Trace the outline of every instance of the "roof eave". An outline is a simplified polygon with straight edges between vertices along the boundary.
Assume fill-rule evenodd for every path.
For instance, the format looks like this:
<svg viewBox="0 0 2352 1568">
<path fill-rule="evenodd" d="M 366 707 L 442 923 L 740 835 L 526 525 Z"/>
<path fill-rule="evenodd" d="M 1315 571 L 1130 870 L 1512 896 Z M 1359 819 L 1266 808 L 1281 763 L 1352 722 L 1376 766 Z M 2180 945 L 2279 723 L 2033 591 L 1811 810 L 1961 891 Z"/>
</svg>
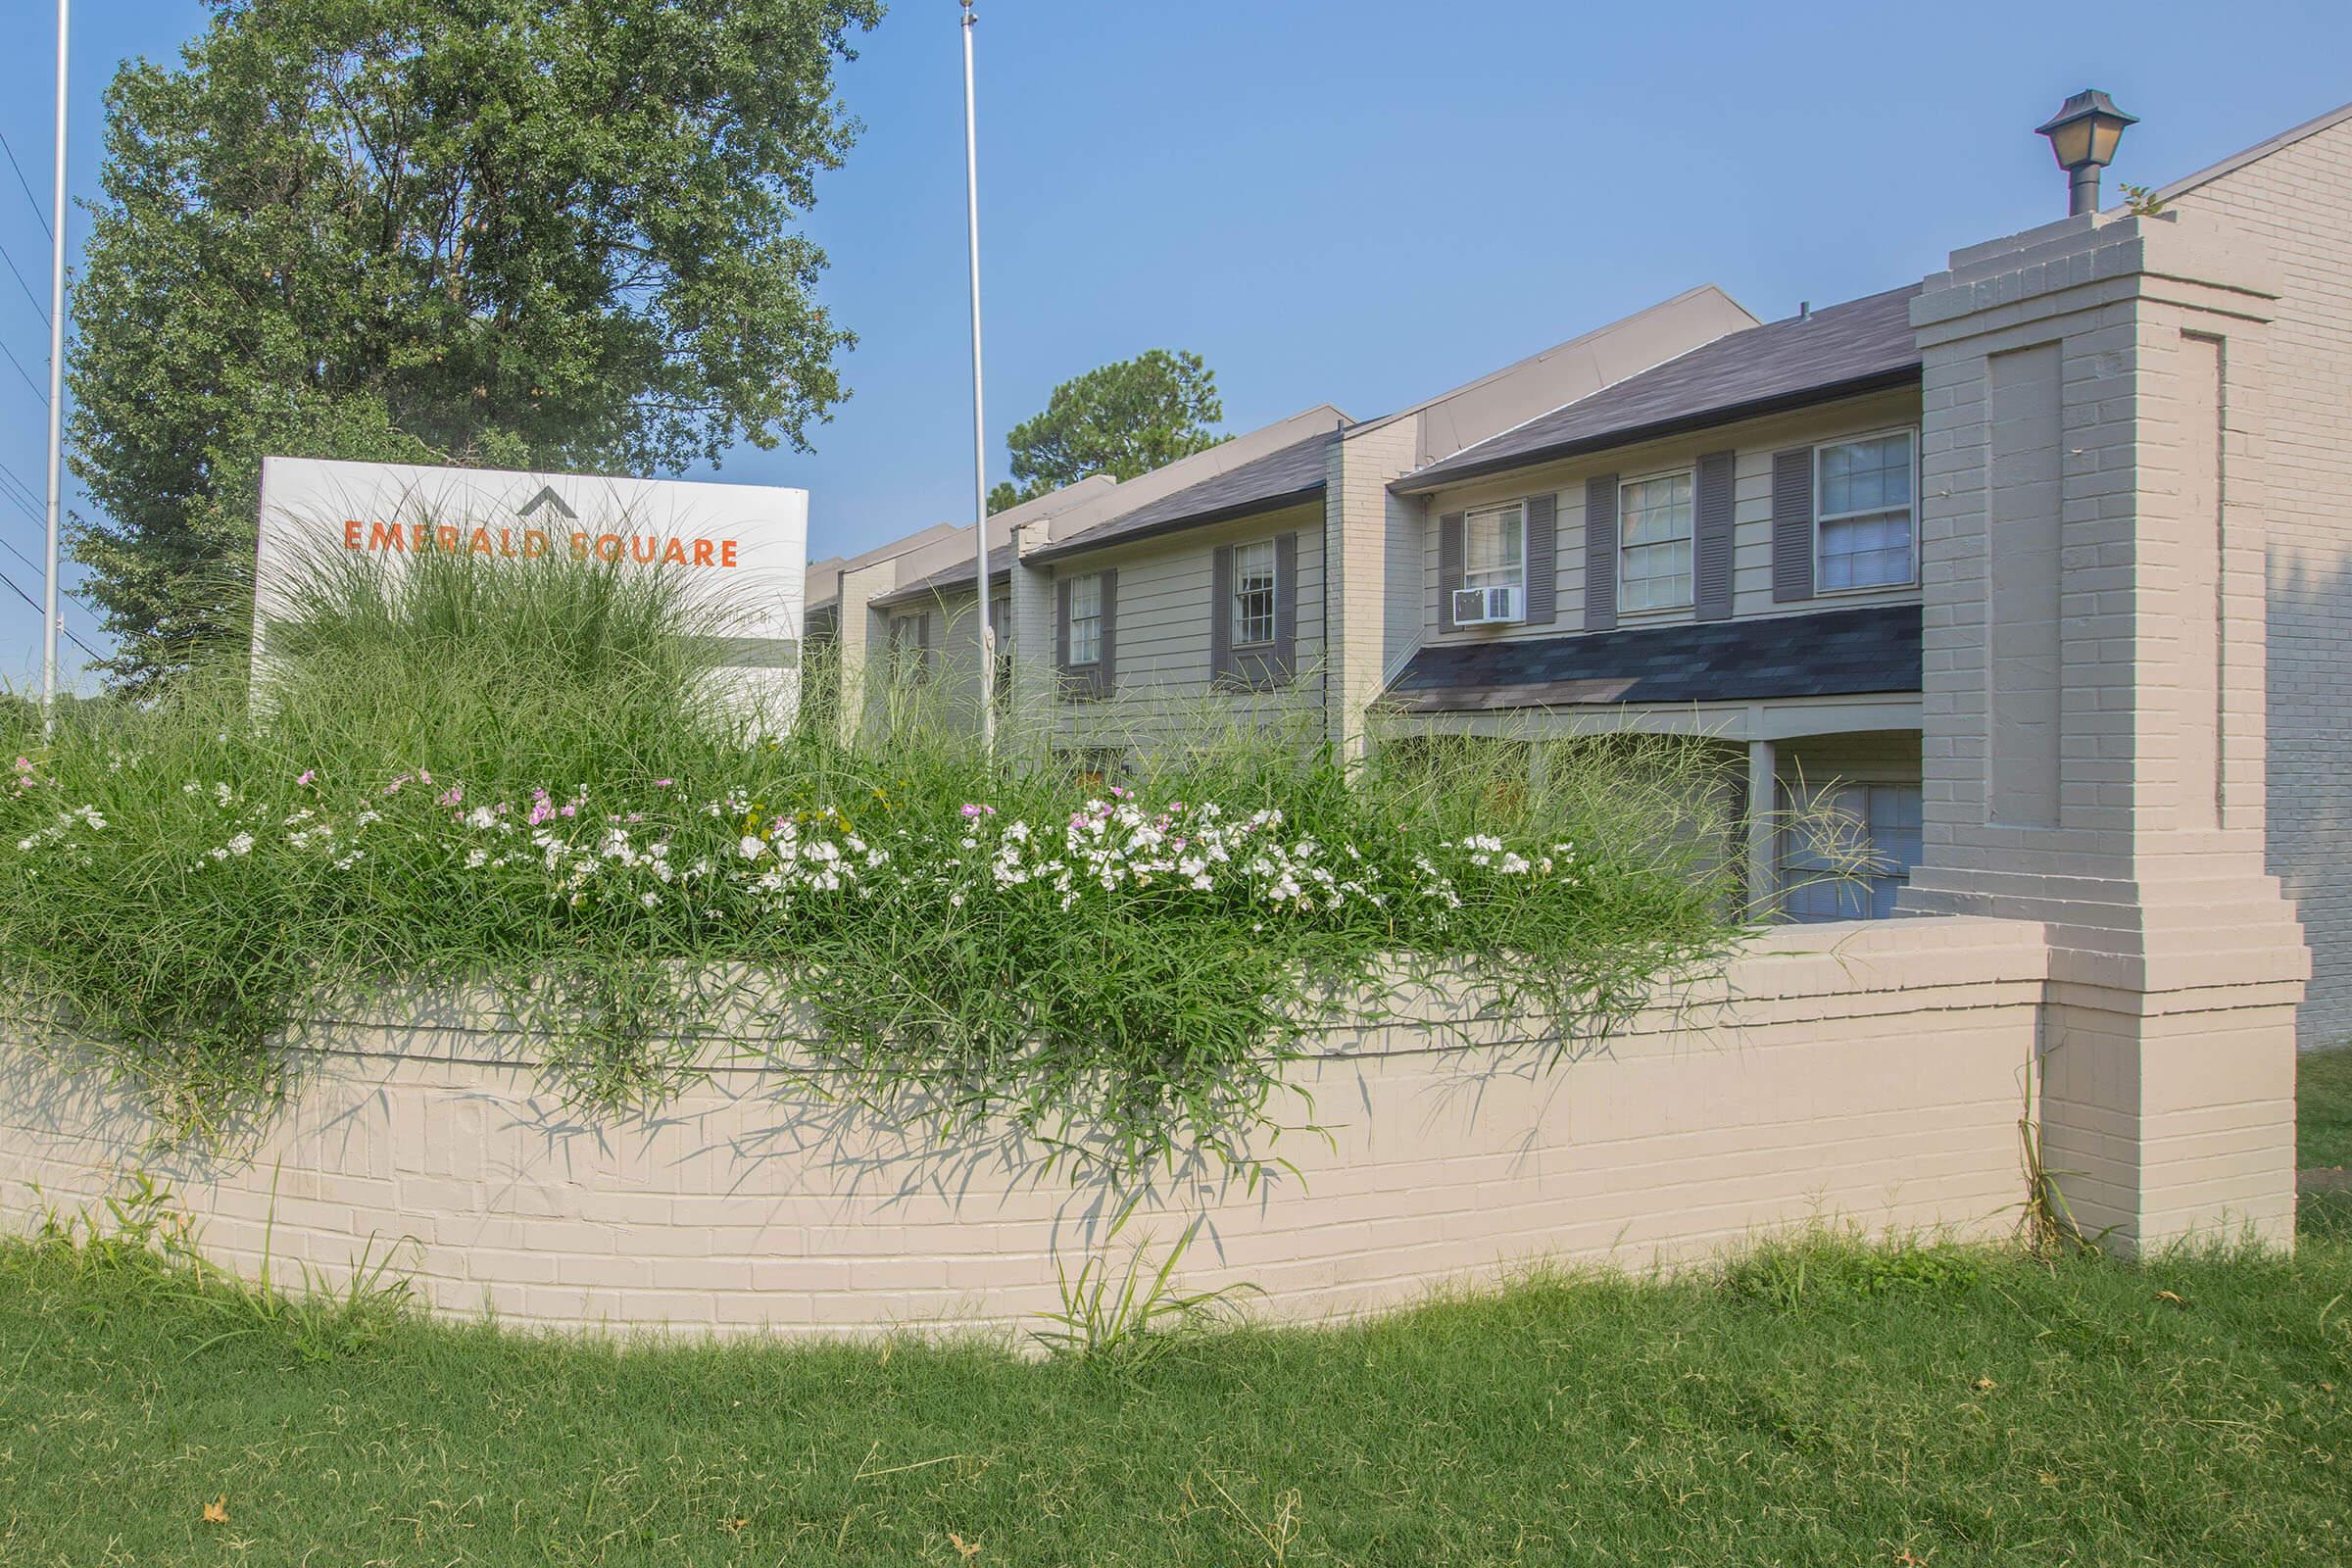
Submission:
<svg viewBox="0 0 2352 1568">
<path fill-rule="evenodd" d="M 1178 517 L 1094 541 L 1087 540 L 1084 535 L 1033 552 L 1023 559 L 1032 564 L 1044 564 L 1074 556 L 1159 538 L 1177 532 L 1236 520 L 1292 508 L 1324 495 L 1328 485 L 1319 480 L 1308 486 L 1273 497 L 1262 497 Z"/>
<path fill-rule="evenodd" d="M 1787 393 L 1702 411 L 1693 414 L 1461 466 L 1424 478 L 1410 473 L 1391 483 L 1390 490 L 1400 495 L 1424 495 L 1489 475 L 1533 466 L 1769 416 L 1919 382 L 1922 368 L 1915 364 Z"/>
</svg>

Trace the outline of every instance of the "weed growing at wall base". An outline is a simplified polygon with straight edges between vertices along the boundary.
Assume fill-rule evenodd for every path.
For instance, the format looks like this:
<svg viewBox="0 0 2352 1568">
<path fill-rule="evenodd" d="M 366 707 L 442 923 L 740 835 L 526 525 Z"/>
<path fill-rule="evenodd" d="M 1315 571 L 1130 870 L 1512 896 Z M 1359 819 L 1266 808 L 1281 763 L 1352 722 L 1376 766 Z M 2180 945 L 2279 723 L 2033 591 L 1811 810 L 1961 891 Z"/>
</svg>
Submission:
<svg viewBox="0 0 2352 1568">
<path fill-rule="evenodd" d="M 1167 738 L 1121 782 L 1077 777 L 1016 725 L 993 767 L 951 713 L 893 724 L 887 744 L 864 748 L 718 708 L 710 698 L 718 638 L 677 581 L 578 563 L 495 564 L 428 557 L 397 580 L 346 566 L 301 587 L 298 617 L 270 639 L 262 700 L 252 702 L 242 651 L 140 706 L 77 711 L 52 746 L 24 735 L 0 795 L 0 972 L 17 1040 L 92 1052 L 184 1128 L 204 1133 L 282 1084 L 284 1032 L 308 1016 L 372 997 L 463 988 L 495 996 L 566 1092 L 605 1109 L 655 1103 L 724 1050 L 755 1051 L 810 1086 L 956 1130 L 995 1124 L 1123 1174 L 1193 1155 L 1249 1164 L 1265 1126 L 1312 1121 L 1280 1088 L 1326 1007 L 1442 966 L 1550 1021 L 1548 1050 L 1574 1050 L 1726 954 L 1740 931 L 1722 844 L 1722 760 L 1701 744 L 1661 740 L 1587 748 L 1532 785 L 1497 758 L 1404 751 L 1351 780 L 1312 739 L 1277 728 Z"/>
</svg>

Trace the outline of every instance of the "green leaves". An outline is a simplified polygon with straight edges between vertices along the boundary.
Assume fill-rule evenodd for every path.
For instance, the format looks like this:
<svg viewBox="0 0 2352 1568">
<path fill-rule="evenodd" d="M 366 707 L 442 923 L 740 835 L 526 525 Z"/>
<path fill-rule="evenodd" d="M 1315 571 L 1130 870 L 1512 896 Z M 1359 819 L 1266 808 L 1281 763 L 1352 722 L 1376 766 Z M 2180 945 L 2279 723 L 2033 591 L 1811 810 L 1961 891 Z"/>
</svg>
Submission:
<svg viewBox="0 0 2352 1568">
<path fill-rule="evenodd" d="M 1207 428 L 1224 417 L 1214 376 L 1199 354 L 1153 349 L 1132 360 L 1105 365 L 1055 387 L 1046 410 L 1015 426 L 1006 437 L 1015 483 L 1001 483 L 991 492 L 989 507 L 992 514 L 1100 472 L 1124 481 L 1224 441 Z"/>
<path fill-rule="evenodd" d="M 794 228 L 822 172 L 840 166 L 855 128 L 833 94 L 832 67 L 881 15 L 878 0 L 741 0 L 723 7 L 628 0 L 596 6 L 497 0 L 222 0 L 176 69 L 126 64 L 109 90 L 105 189 L 74 298 L 74 462 L 105 516 L 82 527 L 74 547 L 122 650 L 114 672 L 133 686 L 188 662 L 203 640 L 243 626 L 260 458 L 266 453 L 366 460 L 668 470 L 718 457 L 735 442 L 799 445 L 845 394 L 833 361 L 854 342 L 813 297 L 826 258 Z"/>
</svg>

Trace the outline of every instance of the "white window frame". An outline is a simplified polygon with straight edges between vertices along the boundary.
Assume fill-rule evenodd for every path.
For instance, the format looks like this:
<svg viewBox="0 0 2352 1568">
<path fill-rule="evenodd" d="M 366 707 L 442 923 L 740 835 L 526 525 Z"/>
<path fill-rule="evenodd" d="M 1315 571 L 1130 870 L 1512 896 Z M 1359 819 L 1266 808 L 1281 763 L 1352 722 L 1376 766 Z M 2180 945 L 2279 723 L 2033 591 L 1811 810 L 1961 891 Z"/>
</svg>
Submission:
<svg viewBox="0 0 2352 1568">
<path fill-rule="evenodd" d="M 1271 648 L 1278 633 L 1280 558 L 1275 539 L 1269 538 L 1234 545 L 1232 586 L 1228 611 L 1231 647 L 1237 650 Z M 1265 636 L 1255 637 L 1248 635 L 1252 615 L 1248 606 L 1252 593 L 1264 594 L 1263 621 Z M 1263 551 L 1263 588 L 1249 588 L 1252 573 L 1245 565 L 1246 553 Z"/>
<path fill-rule="evenodd" d="M 1467 588 L 1517 587 L 1524 592 L 1528 574 L 1526 513 L 1523 499 L 1467 509 L 1464 514 L 1462 548 L 1463 573 L 1460 587 Z M 1500 517 L 1507 514 L 1515 520 L 1517 535 L 1515 560 L 1505 566 L 1480 569 L 1470 566 L 1472 531 L 1481 517 Z"/>
<path fill-rule="evenodd" d="M 1667 614 L 1695 609 L 1695 530 L 1697 499 L 1695 466 L 1681 466 L 1620 479 L 1616 496 L 1618 530 L 1617 550 L 1613 566 L 1616 573 L 1617 608 L 1621 616 Z M 1689 490 L 1689 528 L 1681 540 L 1690 553 L 1690 586 L 1682 600 L 1635 607 L 1626 601 L 1626 586 L 1630 579 L 1625 569 L 1629 554 L 1635 550 L 1653 549 L 1676 542 L 1672 539 L 1631 542 L 1625 492 L 1635 487 L 1677 478 L 1686 479 Z"/>
<path fill-rule="evenodd" d="M 1072 576 L 1070 580 L 1068 639 L 1068 663 L 1071 668 L 1098 665 L 1101 659 L 1102 589 L 1102 575 L 1100 571 Z M 1092 613 L 1081 613 L 1080 591 L 1090 587 L 1095 597 Z M 1080 628 L 1083 624 L 1091 628 L 1091 645 L 1084 658 L 1080 657 Z"/>
<path fill-rule="evenodd" d="M 1813 588 L 1815 597 L 1838 597 L 1845 595 L 1898 591 L 1919 586 L 1920 572 L 1922 466 L 1919 433 L 1916 426 L 1897 426 L 1841 436 L 1813 444 L 1811 451 L 1813 474 Z M 1909 438 L 1911 466 L 1909 575 L 1904 580 L 1831 588 L 1824 587 L 1822 543 L 1826 523 L 1882 514 L 1888 509 L 1877 508 L 1829 514 L 1823 504 L 1824 466 L 1821 456 L 1827 448 L 1862 444 L 1900 435 Z"/>
<path fill-rule="evenodd" d="M 923 673 L 929 669 L 929 651 L 922 641 L 923 612 L 918 611 L 892 614 L 885 630 L 891 670 L 897 675 Z"/>
</svg>

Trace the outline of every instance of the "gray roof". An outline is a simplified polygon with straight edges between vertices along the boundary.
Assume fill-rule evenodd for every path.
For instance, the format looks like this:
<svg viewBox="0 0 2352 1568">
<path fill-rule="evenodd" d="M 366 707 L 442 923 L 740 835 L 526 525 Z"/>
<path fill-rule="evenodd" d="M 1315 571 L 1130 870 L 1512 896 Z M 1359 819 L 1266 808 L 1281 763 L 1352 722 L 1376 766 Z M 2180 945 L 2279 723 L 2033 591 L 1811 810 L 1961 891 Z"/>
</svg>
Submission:
<svg viewBox="0 0 2352 1568">
<path fill-rule="evenodd" d="M 1320 432 L 1117 516 L 1031 554 L 1030 561 L 1053 560 L 1072 553 L 1275 510 L 1303 502 L 1321 493 L 1325 485 L 1327 449 L 1333 433 Z"/>
<path fill-rule="evenodd" d="M 876 608 L 883 608 L 926 596 L 970 590 L 975 576 L 974 562 L 968 557 L 926 576 L 872 599 L 868 603 Z M 1008 543 L 990 550 L 988 561 L 991 581 L 1008 577 L 1015 548 Z"/>
<path fill-rule="evenodd" d="M 1922 686 L 1921 607 L 1909 605 L 1529 638 L 1426 646 L 1416 653 L 1388 692 L 1389 705 L 1414 713 L 1639 703 L 1672 704 L 1920 691 Z"/>
<path fill-rule="evenodd" d="M 1634 440 L 1748 417 L 1916 379 L 1921 362 L 1909 318 L 1909 304 L 1921 287 L 1916 284 L 1729 334 L 1408 474 L 1394 487 L 1413 492 L 1495 471 L 1630 443 Z"/>
</svg>

